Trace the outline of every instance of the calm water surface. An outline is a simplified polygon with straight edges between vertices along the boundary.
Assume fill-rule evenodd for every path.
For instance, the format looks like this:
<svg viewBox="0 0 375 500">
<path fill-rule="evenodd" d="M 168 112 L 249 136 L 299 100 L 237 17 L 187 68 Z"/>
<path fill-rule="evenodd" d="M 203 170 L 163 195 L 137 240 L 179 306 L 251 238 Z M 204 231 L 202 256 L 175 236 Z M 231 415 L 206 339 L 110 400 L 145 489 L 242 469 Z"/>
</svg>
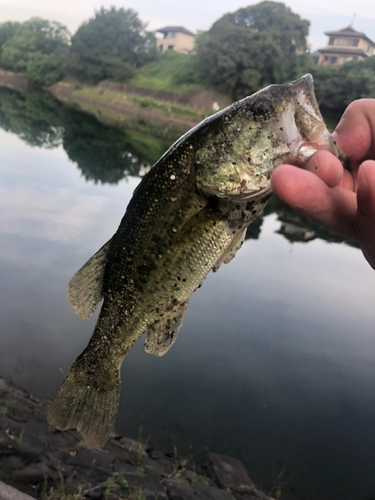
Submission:
<svg viewBox="0 0 375 500">
<path fill-rule="evenodd" d="M 290 212 L 277 203 L 253 227 L 241 251 L 231 263 L 207 277 L 202 288 L 192 296 L 179 339 L 167 355 L 159 360 L 144 353 L 141 339 L 130 352 L 122 368 L 123 385 L 116 430 L 136 439 L 140 425 L 155 447 L 171 448 L 174 442 L 182 453 L 191 453 L 204 448 L 241 458 L 259 485 L 275 484 L 277 475 L 284 471 L 283 480 L 329 498 L 368 500 L 375 499 L 375 276 L 358 249 L 344 243 L 325 241 L 331 236 L 318 231 L 314 240 L 289 242 L 314 235 L 307 232 L 285 238 L 285 220 L 290 221 Z M 73 274 L 115 232 L 139 179 L 139 168 L 154 162 L 169 144 L 137 133 L 110 128 L 74 110 L 64 109 L 51 99 L 32 94 L 25 97 L 0 88 L 0 343 L 0 373 L 40 397 L 52 399 L 75 357 L 83 350 L 94 328 L 97 313 L 85 322 L 75 315 L 66 298 L 66 285 Z"/>
</svg>

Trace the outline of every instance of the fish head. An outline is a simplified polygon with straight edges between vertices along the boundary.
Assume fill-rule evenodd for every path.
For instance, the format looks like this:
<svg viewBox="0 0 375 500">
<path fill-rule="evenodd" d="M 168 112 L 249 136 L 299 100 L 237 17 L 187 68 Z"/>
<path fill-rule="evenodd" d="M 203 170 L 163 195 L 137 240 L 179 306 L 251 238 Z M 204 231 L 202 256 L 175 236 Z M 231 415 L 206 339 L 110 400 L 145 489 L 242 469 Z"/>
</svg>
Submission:
<svg viewBox="0 0 375 500">
<path fill-rule="evenodd" d="M 262 197 L 271 194 L 271 175 L 275 168 L 282 163 L 287 163 L 302 167 L 315 152 L 324 148 L 342 159 L 342 153 L 327 129 L 319 109 L 313 89 L 313 77 L 308 74 L 296 81 L 288 84 L 270 86 L 234 104 L 218 114 L 217 121 L 206 135 L 205 140 L 196 153 L 196 176 L 198 185 L 206 194 L 238 199 L 244 199 Z"/>
</svg>

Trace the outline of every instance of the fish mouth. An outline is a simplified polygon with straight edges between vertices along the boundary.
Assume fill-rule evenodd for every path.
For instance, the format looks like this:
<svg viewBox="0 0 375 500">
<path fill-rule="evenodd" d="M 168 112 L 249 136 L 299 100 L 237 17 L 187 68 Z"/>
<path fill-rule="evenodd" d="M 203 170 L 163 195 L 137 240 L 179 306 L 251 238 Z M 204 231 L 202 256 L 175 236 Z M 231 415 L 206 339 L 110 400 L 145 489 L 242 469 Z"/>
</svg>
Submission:
<svg viewBox="0 0 375 500">
<path fill-rule="evenodd" d="M 332 136 L 326 127 L 315 96 L 313 86 L 313 78 L 309 73 L 298 80 L 290 84 L 291 88 L 292 98 L 291 102 L 288 104 L 281 120 L 282 137 L 288 144 L 290 152 L 283 161 L 292 163 L 298 166 L 303 167 L 308 159 L 315 153 L 320 150 L 325 150 L 330 152 L 340 158 L 340 150 Z"/>
</svg>

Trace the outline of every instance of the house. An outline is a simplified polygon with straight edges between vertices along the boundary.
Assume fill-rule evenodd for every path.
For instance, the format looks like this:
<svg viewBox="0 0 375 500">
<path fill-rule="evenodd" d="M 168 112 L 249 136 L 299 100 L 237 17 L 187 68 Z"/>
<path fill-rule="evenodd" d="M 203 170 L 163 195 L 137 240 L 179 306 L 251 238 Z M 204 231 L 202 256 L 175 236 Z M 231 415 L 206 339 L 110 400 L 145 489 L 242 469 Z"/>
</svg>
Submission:
<svg viewBox="0 0 375 500">
<path fill-rule="evenodd" d="M 195 34 L 180 26 L 169 26 L 156 30 L 157 41 L 156 39 L 157 47 L 158 51 L 163 52 L 167 50 L 174 50 L 181 53 L 188 54 L 193 50 L 195 41 Z M 162 35 L 162 38 L 159 36 Z"/>
<path fill-rule="evenodd" d="M 368 38 L 364 33 L 356 31 L 351 25 L 347 27 L 337 31 L 324 32 L 329 38 L 328 44 L 326 47 L 319 49 L 318 66 L 325 66 L 331 64 L 339 66 L 348 61 L 357 59 L 358 60 L 362 60 L 373 55 L 375 47 L 375 42 Z"/>
</svg>

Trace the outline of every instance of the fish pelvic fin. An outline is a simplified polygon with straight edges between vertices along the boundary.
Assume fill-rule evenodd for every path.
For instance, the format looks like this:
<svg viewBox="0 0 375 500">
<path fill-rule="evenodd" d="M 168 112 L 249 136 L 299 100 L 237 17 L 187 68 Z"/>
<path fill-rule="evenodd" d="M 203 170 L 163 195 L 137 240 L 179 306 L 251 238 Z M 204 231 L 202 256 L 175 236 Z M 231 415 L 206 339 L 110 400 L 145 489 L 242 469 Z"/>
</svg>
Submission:
<svg viewBox="0 0 375 500">
<path fill-rule="evenodd" d="M 245 240 L 247 227 L 246 227 L 237 234 L 235 236 L 214 265 L 212 269 L 213 272 L 217 272 L 217 271 L 223 263 L 226 264 L 230 262 L 235 256 L 237 252 L 242 246 Z"/>
<path fill-rule="evenodd" d="M 155 324 L 147 329 L 147 338 L 144 347 L 145 352 L 152 355 L 160 357 L 167 353 L 176 340 L 180 329 L 183 323 L 184 314 L 188 306 L 188 302 L 185 302 L 177 307 L 177 311 L 175 310 L 168 314 L 168 318 L 162 318 L 160 322 Z"/>
<path fill-rule="evenodd" d="M 63 431 L 69 429 L 74 428 L 79 431 L 89 448 L 101 448 L 107 441 L 116 417 L 119 399 L 120 381 L 120 374 L 119 369 L 108 370 L 97 366 L 95 372 L 89 376 L 84 370 L 79 357 L 73 365 L 48 410 L 47 417 L 48 423 Z"/>
<path fill-rule="evenodd" d="M 95 310 L 103 297 L 103 283 L 105 268 L 107 260 L 107 255 L 112 241 L 112 237 L 108 242 L 99 249 L 81 268 L 72 278 L 68 285 L 67 293 L 69 302 L 77 315 L 86 320 Z"/>
</svg>

